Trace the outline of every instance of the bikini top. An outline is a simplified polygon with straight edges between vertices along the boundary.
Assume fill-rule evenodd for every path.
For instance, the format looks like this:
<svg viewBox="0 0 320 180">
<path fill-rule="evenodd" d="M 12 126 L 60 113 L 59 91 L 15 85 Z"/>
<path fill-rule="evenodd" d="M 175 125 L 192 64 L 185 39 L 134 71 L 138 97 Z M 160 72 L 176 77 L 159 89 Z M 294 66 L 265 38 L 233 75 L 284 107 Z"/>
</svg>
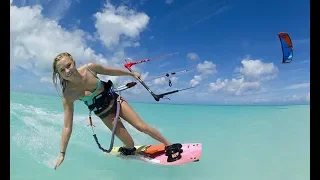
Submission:
<svg viewBox="0 0 320 180">
<path fill-rule="evenodd" d="M 92 101 L 97 94 L 97 91 L 100 89 L 102 82 L 98 76 L 88 67 L 88 64 L 86 67 L 92 75 L 96 77 L 98 80 L 97 86 L 96 87 L 94 91 L 90 93 L 92 94 L 85 96 L 81 96 L 74 92 L 70 90 L 68 91 L 74 94 L 80 98 L 78 99 L 84 102 L 88 102 L 86 103 L 90 104 L 94 103 Z"/>
</svg>

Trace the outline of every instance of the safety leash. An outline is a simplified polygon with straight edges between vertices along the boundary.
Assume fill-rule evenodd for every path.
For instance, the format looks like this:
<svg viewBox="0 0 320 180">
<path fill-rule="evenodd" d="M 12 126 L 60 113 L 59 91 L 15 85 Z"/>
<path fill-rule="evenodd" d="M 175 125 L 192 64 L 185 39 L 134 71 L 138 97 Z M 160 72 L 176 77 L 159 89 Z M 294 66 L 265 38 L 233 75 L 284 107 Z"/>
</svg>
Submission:
<svg viewBox="0 0 320 180">
<path fill-rule="evenodd" d="M 115 133 L 119 118 L 120 109 L 121 91 L 119 90 L 117 91 L 119 95 L 117 99 L 117 106 L 115 120 L 114 118 L 115 123 L 112 130 L 111 143 L 110 141 L 109 149 L 104 149 L 99 142 L 97 137 L 94 131 L 94 128 L 92 127 L 95 127 L 92 122 L 91 113 L 91 109 L 89 112 L 89 125 L 91 126 L 93 134 L 93 136 L 97 144 L 99 149 L 103 151 L 105 153 L 110 153 L 112 150 L 114 143 L 114 139 Z M 111 89 L 112 90 L 110 90 L 114 98 L 115 92 L 113 90 L 113 85 Z"/>
</svg>

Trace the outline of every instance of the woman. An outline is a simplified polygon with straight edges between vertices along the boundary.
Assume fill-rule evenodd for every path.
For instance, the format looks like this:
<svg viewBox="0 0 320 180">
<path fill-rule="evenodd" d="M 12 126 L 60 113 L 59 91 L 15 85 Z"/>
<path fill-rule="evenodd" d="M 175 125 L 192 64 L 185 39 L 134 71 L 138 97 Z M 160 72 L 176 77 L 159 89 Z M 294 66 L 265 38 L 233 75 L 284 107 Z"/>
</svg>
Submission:
<svg viewBox="0 0 320 180">
<path fill-rule="evenodd" d="M 113 127 L 112 123 L 116 110 L 116 100 L 119 95 L 110 91 L 112 84 L 110 80 L 107 82 L 101 81 L 96 74 L 100 74 L 112 76 L 131 76 L 139 80 L 140 76 L 137 72 L 132 73 L 121 69 L 108 68 L 96 63 L 91 63 L 77 69 L 76 64 L 71 54 L 64 52 L 55 57 L 53 64 L 53 83 L 57 89 L 57 78 L 59 78 L 61 89 L 62 87 L 62 102 L 64 110 L 64 123 L 63 127 L 60 154 L 54 168 L 58 167 L 63 162 L 68 143 L 71 135 L 72 130 L 74 107 L 73 109 L 74 101 L 79 99 L 85 103 L 104 123 L 111 131 Z M 181 143 L 173 144 L 169 142 L 155 129 L 146 124 L 136 113 L 126 101 L 121 98 L 120 113 L 120 117 L 125 120 L 138 130 L 147 134 L 162 143 L 166 146 L 166 154 L 168 157 L 168 162 L 172 162 L 181 158 L 182 147 Z M 114 134 L 124 143 L 124 146 L 118 149 L 122 155 L 133 155 L 135 150 L 133 139 L 120 121 L 118 121 L 117 128 Z"/>
</svg>

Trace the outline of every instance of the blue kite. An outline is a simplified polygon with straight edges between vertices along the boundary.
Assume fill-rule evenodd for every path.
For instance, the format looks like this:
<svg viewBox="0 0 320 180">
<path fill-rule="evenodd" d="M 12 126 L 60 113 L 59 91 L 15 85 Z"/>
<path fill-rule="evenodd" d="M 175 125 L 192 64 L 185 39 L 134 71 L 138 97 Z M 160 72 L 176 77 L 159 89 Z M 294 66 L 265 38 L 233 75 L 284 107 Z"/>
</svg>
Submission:
<svg viewBox="0 0 320 180">
<path fill-rule="evenodd" d="M 282 55 L 283 53 L 282 63 L 290 63 L 292 61 L 293 57 L 293 48 L 291 39 L 288 33 L 283 32 L 279 32 L 281 33 L 278 33 L 278 36 L 280 40 L 282 48 Z"/>
</svg>

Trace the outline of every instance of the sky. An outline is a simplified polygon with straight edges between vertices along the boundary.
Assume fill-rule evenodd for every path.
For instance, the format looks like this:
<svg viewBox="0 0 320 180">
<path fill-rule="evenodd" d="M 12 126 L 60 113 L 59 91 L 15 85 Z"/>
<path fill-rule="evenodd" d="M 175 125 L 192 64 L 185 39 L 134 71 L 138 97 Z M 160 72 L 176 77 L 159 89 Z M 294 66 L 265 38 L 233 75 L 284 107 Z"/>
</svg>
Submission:
<svg viewBox="0 0 320 180">
<path fill-rule="evenodd" d="M 284 0 L 280 2 L 275 0 L 261 1 L 247 0 L 107 0 L 86 1 L 82 0 L 10 0 L 10 89 L 15 91 L 58 96 L 57 92 L 52 82 L 52 63 L 55 56 L 62 52 L 69 52 L 74 58 L 78 67 L 94 61 L 106 66 L 124 69 L 125 58 L 134 61 L 175 53 L 174 55 L 133 66 L 134 71 L 138 72 L 151 90 L 158 94 L 191 86 L 196 88 L 169 95 L 170 100 L 164 99 L 158 103 L 165 103 L 220 104 L 224 105 L 245 104 L 310 104 L 310 1 L 298 0 Z M 126 99 L 133 102 L 156 102 L 143 86 L 138 83 L 134 88 L 120 92 Z M 282 53 L 281 44 L 278 36 L 278 32 L 286 32 L 290 35 L 294 49 L 294 54 L 292 62 L 287 64 L 282 64 Z M 117 87 L 136 79 L 128 76 L 115 77 L 103 75 L 98 77 L 104 80 L 111 79 Z M 171 72 L 176 72 L 186 69 L 190 71 L 169 77 L 173 86 L 168 85 L 169 78 L 162 77 L 157 79 L 151 79 Z"/>
</svg>

